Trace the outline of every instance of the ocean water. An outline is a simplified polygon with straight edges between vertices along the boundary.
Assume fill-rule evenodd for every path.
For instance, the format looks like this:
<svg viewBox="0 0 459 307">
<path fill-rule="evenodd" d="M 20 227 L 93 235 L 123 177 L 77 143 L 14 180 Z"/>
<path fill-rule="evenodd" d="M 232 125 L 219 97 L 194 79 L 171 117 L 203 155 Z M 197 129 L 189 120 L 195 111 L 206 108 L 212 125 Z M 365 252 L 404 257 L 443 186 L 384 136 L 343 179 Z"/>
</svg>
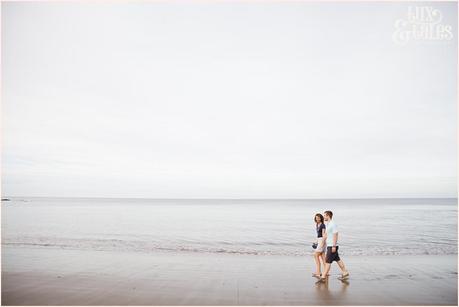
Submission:
<svg viewBox="0 0 459 307">
<path fill-rule="evenodd" d="M 397 199 L 321 200 L 188 200 L 57 198 L 14 198 L 2 202 L 2 246 L 19 246 L 47 248 L 122 251 L 149 253 L 158 252 L 184 252 L 303 256 L 312 254 L 311 244 L 315 239 L 314 213 L 332 210 L 339 230 L 340 255 L 431 255 L 457 254 L 457 199 Z"/>
</svg>

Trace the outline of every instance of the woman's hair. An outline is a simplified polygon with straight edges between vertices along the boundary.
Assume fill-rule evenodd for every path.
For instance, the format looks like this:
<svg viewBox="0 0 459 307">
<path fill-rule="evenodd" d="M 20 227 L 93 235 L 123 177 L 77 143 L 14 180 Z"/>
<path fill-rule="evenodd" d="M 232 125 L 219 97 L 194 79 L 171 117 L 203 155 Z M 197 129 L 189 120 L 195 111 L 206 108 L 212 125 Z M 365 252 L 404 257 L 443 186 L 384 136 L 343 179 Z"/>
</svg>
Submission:
<svg viewBox="0 0 459 307">
<path fill-rule="evenodd" d="M 317 213 L 314 218 L 314 222 L 316 222 L 317 224 L 316 218 L 319 217 L 321 223 L 324 223 L 324 218 L 322 214 L 318 213 Z"/>
</svg>

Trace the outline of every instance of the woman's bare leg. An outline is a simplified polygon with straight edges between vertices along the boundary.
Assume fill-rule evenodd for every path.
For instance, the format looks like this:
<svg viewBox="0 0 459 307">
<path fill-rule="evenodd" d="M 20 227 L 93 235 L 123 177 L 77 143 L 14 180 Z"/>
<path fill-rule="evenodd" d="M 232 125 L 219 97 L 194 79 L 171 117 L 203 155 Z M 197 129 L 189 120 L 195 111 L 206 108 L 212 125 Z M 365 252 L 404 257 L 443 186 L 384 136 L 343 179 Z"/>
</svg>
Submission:
<svg viewBox="0 0 459 307">
<path fill-rule="evenodd" d="M 323 271 L 325 272 L 325 254 L 323 251 L 321 254 L 322 263 L 323 267 Z"/>
<path fill-rule="evenodd" d="M 320 276 L 321 272 L 320 261 L 320 257 L 319 253 L 314 252 L 314 256 L 313 254 L 315 260 L 316 266 L 316 273 L 314 273 Z"/>
</svg>

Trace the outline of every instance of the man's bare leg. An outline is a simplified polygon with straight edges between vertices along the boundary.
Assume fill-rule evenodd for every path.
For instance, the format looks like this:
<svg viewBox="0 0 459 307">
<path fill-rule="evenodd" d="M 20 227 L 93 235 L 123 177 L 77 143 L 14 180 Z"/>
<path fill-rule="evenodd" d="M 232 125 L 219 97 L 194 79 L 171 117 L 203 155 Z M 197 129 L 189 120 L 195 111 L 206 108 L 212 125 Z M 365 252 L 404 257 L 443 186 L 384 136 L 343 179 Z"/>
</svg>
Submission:
<svg viewBox="0 0 459 307">
<path fill-rule="evenodd" d="M 345 277 L 346 277 L 350 274 L 349 273 L 346 268 L 344 262 L 342 260 L 338 260 L 340 261 L 337 261 L 337 263 L 340 268 L 342 272 L 342 276 Z"/>
</svg>

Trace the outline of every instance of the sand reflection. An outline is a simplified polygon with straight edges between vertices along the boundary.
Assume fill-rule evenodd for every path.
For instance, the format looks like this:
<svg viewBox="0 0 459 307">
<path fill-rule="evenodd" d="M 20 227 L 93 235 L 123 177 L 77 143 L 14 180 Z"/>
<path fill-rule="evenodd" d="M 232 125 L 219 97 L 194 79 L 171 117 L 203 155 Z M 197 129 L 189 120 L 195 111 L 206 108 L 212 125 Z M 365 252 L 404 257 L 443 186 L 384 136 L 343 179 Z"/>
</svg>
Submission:
<svg viewBox="0 0 459 307">
<path fill-rule="evenodd" d="M 321 282 L 319 281 L 315 283 L 315 288 L 317 295 L 317 300 L 327 304 L 338 305 L 342 304 L 346 301 L 347 289 L 350 284 L 350 280 L 342 280 L 344 281 L 336 280 L 331 280 L 331 278 L 327 278 L 325 281 Z"/>
</svg>

